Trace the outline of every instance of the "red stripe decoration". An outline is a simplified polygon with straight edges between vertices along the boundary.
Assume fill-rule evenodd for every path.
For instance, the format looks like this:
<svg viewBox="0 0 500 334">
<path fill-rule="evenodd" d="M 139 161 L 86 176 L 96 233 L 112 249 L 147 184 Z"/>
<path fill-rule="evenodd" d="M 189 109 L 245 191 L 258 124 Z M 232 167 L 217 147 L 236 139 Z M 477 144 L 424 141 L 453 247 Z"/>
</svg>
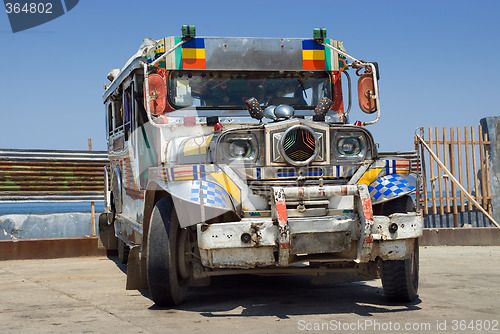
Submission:
<svg viewBox="0 0 500 334">
<path fill-rule="evenodd" d="M 184 166 L 179 166 L 173 167 L 174 175 L 174 179 L 177 180 L 189 180 L 194 179 L 193 170 L 193 166 L 191 165 L 186 165 Z"/>
</svg>

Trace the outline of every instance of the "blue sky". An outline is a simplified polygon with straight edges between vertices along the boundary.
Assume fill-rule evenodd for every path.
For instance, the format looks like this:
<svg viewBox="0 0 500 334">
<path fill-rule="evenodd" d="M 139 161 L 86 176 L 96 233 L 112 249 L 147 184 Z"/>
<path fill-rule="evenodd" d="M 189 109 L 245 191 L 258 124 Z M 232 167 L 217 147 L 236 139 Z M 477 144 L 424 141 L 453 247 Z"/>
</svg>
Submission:
<svg viewBox="0 0 500 334">
<path fill-rule="evenodd" d="M 500 0 L 450 1 L 331 1 L 260 0 L 250 1 L 197 1 L 82 0 L 73 10 L 54 20 L 29 30 L 12 34 L 6 12 L 0 13 L 0 148 L 87 149 L 87 139 L 92 138 L 94 150 L 105 150 L 104 109 L 102 102 L 103 84 L 109 71 L 114 68 L 121 68 L 146 36 L 156 39 L 179 34 L 182 24 L 196 25 L 198 36 L 208 36 L 309 38 L 314 27 L 327 27 L 328 37 L 340 40 L 351 55 L 359 59 L 378 62 L 380 70 L 381 121 L 369 127 L 382 151 L 413 149 L 413 133 L 417 127 L 477 126 L 482 117 L 499 115 L 500 81 L 497 74 L 500 57 Z M 351 113 L 350 121 L 367 121 L 374 118 L 355 109 Z"/>
</svg>

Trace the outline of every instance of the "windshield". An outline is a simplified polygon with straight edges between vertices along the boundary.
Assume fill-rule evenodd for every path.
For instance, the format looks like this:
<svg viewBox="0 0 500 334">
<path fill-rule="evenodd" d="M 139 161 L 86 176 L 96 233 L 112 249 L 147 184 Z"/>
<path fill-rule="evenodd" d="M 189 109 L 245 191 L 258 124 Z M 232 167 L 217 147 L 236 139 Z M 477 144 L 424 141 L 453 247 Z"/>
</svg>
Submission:
<svg viewBox="0 0 500 334">
<path fill-rule="evenodd" d="M 233 108 L 238 109 L 245 108 L 244 102 L 251 97 L 255 97 L 262 106 L 285 104 L 290 105 L 296 108 L 313 109 L 324 96 L 332 98 L 330 75 L 326 72 L 286 71 L 267 72 L 221 71 L 171 71 L 170 76 L 169 98 L 176 107 L 219 108 Z"/>
</svg>

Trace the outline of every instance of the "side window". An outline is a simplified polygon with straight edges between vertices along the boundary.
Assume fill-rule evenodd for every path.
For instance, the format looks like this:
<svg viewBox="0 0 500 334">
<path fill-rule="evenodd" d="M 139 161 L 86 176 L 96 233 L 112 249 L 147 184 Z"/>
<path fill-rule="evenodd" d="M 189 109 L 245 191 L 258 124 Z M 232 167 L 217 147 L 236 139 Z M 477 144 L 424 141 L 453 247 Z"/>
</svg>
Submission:
<svg viewBox="0 0 500 334">
<path fill-rule="evenodd" d="M 134 100 L 134 103 L 135 111 L 134 111 L 136 119 L 135 124 L 134 126 L 138 128 L 142 125 L 145 121 L 141 115 L 141 110 L 139 109 L 144 109 L 145 106 L 141 102 L 144 95 L 143 87 L 144 83 L 143 78 L 142 76 L 135 76 L 134 79 L 134 89 L 135 95 L 136 97 L 140 97 L 139 100 Z"/>
<path fill-rule="evenodd" d="M 116 129 L 120 128 L 123 124 L 123 105 L 121 100 L 117 100 L 119 101 L 113 101 L 114 116 L 115 124 L 114 123 Z"/>
<path fill-rule="evenodd" d="M 109 102 L 107 104 L 107 127 L 108 137 L 112 134 L 113 130 L 113 115 L 112 104 L 113 103 Z"/>
<path fill-rule="evenodd" d="M 132 118 L 133 109 L 132 106 L 132 96 L 131 92 L 133 92 L 133 85 L 132 85 L 124 91 L 123 98 L 124 123 L 125 131 L 125 140 L 128 140 L 130 137 Z"/>
<path fill-rule="evenodd" d="M 118 96 L 113 96 L 107 101 L 106 106 L 106 125 L 108 132 L 108 147 L 111 149 L 116 150 L 124 148 L 126 143 L 124 136 L 124 108 L 123 99 L 122 95 Z"/>
<path fill-rule="evenodd" d="M 136 75 L 130 92 L 132 95 L 134 107 L 132 116 L 133 122 L 133 140 L 133 144 L 136 161 L 136 166 L 139 178 L 139 185 L 141 189 L 146 189 L 148 178 L 148 168 L 158 165 L 159 156 L 158 151 L 159 144 L 157 140 L 159 136 L 158 130 L 150 125 L 145 114 L 143 103 L 143 79 L 142 75 Z M 138 99 L 134 97 L 141 97 Z"/>
</svg>

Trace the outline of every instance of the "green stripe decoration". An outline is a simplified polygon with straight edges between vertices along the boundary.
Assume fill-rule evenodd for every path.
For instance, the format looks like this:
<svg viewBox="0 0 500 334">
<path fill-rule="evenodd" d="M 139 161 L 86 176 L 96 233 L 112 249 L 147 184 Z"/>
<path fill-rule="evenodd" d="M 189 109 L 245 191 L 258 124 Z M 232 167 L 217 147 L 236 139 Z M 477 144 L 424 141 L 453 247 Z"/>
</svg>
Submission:
<svg viewBox="0 0 500 334">
<path fill-rule="evenodd" d="M 325 47 L 325 70 L 330 71 L 332 70 L 332 62 L 333 54 L 331 49 L 327 47 Z M 331 46 L 331 39 L 325 39 L 325 44 L 330 44 Z"/>
<path fill-rule="evenodd" d="M 183 46 L 179 47 L 174 51 L 175 53 L 175 68 L 178 69 L 182 69 L 182 47 Z M 179 37 L 174 37 L 174 45 L 175 45 L 181 42 L 183 38 Z"/>
<path fill-rule="evenodd" d="M 286 152 L 296 141 L 297 132 L 295 131 L 292 132 L 290 132 L 285 139 L 285 142 L 283 143 L 283 147 Z"/>
</svg>

